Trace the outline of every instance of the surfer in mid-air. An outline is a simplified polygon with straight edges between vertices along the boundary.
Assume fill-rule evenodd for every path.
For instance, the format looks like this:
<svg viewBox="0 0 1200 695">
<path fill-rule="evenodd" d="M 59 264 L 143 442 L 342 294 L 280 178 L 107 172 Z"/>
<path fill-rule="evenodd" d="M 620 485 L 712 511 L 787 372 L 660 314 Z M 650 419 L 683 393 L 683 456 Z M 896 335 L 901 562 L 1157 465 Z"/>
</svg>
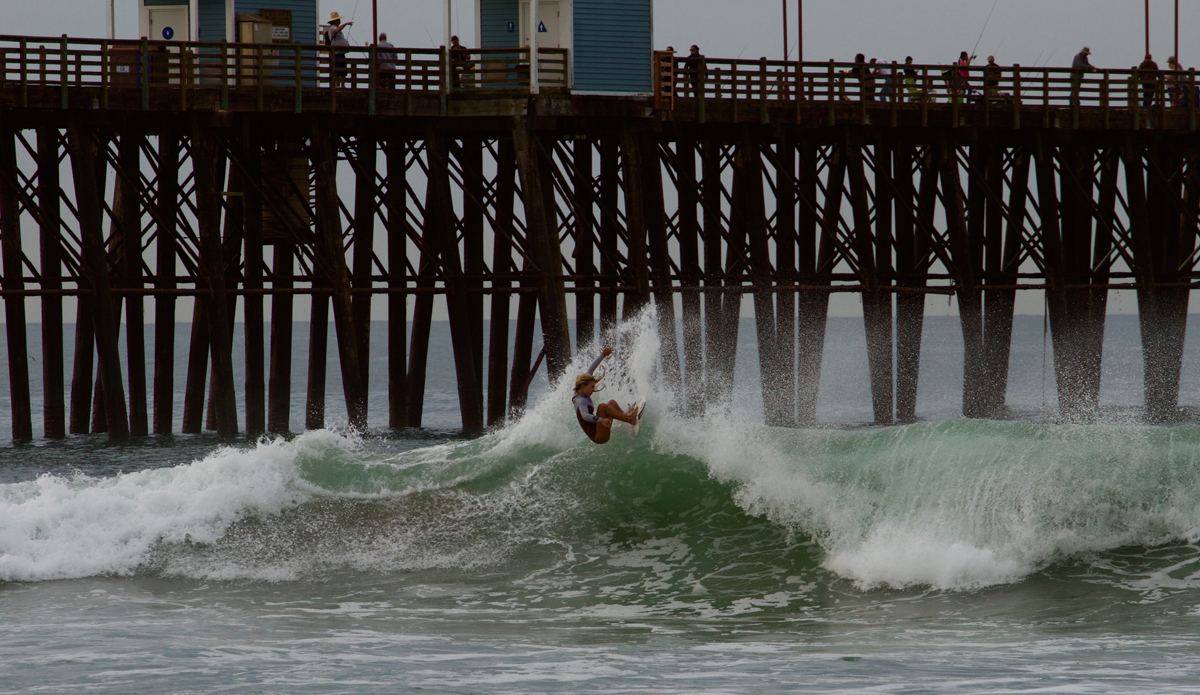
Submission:
<svg viewBox="0 0 1200 695">
<path fill-rule="evenodd" d="M 639 408 L 632 405 L 623 411 L 616 400 L 611 400 L 596 407 L 590 398 L 597 390 L 598 382 L 604 378 L 604 373 L 598 377 L 594 375 L 602 360 L 613 352 L 612 347 L 605 347 L 600 355 L 589 368 L 587 373 L 581 374 L 576 378 L 573 401 L 578 422 L 585 433 L 595 444 L 606 444 L 609 440 L 614 419 L 636 427 L 640 419 Z"/>
</svg>

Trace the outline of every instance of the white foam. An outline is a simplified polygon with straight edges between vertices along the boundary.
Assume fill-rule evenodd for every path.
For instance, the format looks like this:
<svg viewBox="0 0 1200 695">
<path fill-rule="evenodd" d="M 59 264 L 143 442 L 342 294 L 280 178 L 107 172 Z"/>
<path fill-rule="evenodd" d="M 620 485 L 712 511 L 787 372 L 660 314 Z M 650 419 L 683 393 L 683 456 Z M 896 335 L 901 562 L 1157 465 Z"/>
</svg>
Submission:
<svg viewBox="0 0 1200 695">
<path fill-rule="evenodd" d="M 264 440 L 251 449 L 221 448 L 202 460 L 190 464 L 99 479 L 86 476 L 44 475 L 33 481 L 0 486 L 0 579 L 23 581 L 85 577 L 100 574 L 128 574 L 137 570 L 157 542 L 212 542 L 219 538 L 232 523 L 251 514 L 274 514 L 305 501 L 321 491 L 299 476 L 297 458 L 324 449 L 355 446 L 352 441 L 328 432 L 312 432 L 289 442 Z"/>
</svg>

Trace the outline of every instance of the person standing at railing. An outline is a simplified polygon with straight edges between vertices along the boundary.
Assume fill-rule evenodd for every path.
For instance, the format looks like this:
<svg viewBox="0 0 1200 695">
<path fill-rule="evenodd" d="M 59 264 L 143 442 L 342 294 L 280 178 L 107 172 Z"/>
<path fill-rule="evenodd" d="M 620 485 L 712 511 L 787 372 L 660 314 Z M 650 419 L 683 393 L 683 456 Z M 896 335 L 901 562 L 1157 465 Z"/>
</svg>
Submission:
<svg viewBox="0 0 1200 695">
<path fill-rule="evenodd" d="M 353 25 L 353 21 L 343 23 L 342 18 L 337 11 L 331 12 L 329 25 L 324 32 L 324 44 L 333 48 L 335 63 L 335 75 L 331 76 L 338 88 L 344 87 L 344 82 L 347 72 L 347 49 L 350 45 L 349 40 L 345 35 L 344 30 Z"/>
<path fill-rule="evenodd" d="M 1152 55 L 1147 53 L 1144 60 L 1138 65 L 1139 79 L 1142 85 L 1143 107 L 1149 108 L 1153 106 L 1155 101 L 1155 94 L 1157 90 L 1160 76 L 1160 70 L 1156 62 L 1152 59 Z"/>
<path fill-rule="evenodd" d="M 967 51 L 962 51 L 957 63 L 958 71 L 957 94 L 953 96 L 956 101 L 965 100 L 966 96 L 972 92 L 969 82 L 969 74 L 971 62 L 975 59 L 975 55 L 969 55 Z"/>
<path fill-rule="evenodd" d="M 856 55 L 853 71 L 854 76 L 858 79 L 860 86 L 860 99 L 866 101 L 874 101 L 874 78 L 871 69 L 868 65 L 864 54 L 860 53 Z"/>
<path fill-rule="evenodd" d="M 697 45 L 690 46 L 688 55 L 684 60 L 684 67 L 691 90 L 691 96 L 696 97 L 700 97 L 701 75 L 705 58 L 701 53 Z"/>
<path fill-rule="evenodd" d="M 377 85 L 380 89 L 395 90 L 397 56 L 394 45 L 388 41 L 387 33 L 382 31 L 379 35 L 379 41 L 376 45 L 376 67 L 378 75 Z"/>
<path fill-rule="evenodd" d="M 1089 58 L 1091 52 L 1089 47 L 1085 46 L 1075 57 L 1073 61 L 1072 69 L 1083 72 L 1094 72 L 1098 69 L 1091 65 Z"/>
<path fill-rule="evenodd" d="M 923 100 L 923 88 L 917 84 L 920 75 L 913 65 L 914 61 L 913 56 L 907 56 L 905 60 L 903 72 L 904 76 L 904 83 L 910 97 L 910 101 L 915 103 Z"/>
<path fill-rule="evenodd" d="M 451 45 L 449 49 L 451 70 L 453 83 L 456 88 L 460 88 L 464 86 L 464 81 L 463 74 L 469 66 L 470 62 L 470 54 L 468 49 L 462 45 L 458 36 L 455 35 L 451 37 Z"/>
<path fill-rule="evenodd" d="M 991 100 L 999 99 L 999 92 L 1002 73 L 1001 67 L 997 64 L 994 56 L 988 56 L 984 72 L 985 98 Z"/>
<path fill-rule="evenodd" d="M 1183 104 L 1179 94 L 1178 83 L 1178 72 L 1181 68 L 1175 57 L 1172 56 L 1167 59 L 1168 70 L 1164 73 L 1164 90 L 1167 106 L 1182 106 Z"/>
</svg>

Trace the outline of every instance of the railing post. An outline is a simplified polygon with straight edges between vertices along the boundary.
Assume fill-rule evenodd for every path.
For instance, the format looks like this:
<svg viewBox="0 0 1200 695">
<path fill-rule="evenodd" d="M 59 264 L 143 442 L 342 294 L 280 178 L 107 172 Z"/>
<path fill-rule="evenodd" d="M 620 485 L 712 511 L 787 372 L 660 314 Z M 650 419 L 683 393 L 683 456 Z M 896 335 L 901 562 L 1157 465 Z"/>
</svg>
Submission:
<svg viewBox="0 0 1200 695">
<path fill-rule="evenodd" d="M 63 110 L 67 109 L 69 104 L 68 95 L 68 39 L 66 34 L 62 34 L 60 41 L 60 70 L 61 92 L 61 102 L 60 106 Z"/>
<path fill-rule="evenodd" d="M 921 91 L 922 95 L 921 108 L 921 119 L 922 127 L 928 127 L 928 109 L 929 103 L 933 96 L 932 86 L 929 80 L 928 71 L 928 66 L 922 68 L 922 83 Z"/>
<path fill-rule="evenodd" d="M 700 59 L 698 69 L 698 73 L 695 94 L 697 101 L 698 122 L 702 123 L 706 123 L 706 103 L 707 69 L 706 60 Z"/>
<path fill-rule="evenodd" d="M 441 45 L 439 59 L 439 115 L 443 116 L 447 114 L 448 108 L 447 103 L 450 90 L 449 48 Z M 536 67 L 535 65 L 536 57 L 530 49 L 531 86 L 533 84 Z"/>
<path fill-rule="evenodd" d="M 1101 102 L 1103 117 L 1103 127 L 1107 130 L 1110 126 L 1110 72 L 1106 69 L 1103 73 Z"/>
<path fill-rule="evenodd" d="M 835 97 L 834 93 L 835 77 L 835 65 L 833 60 L 831 59 L 828 64 L 827 104 L 828 115 L 827 113 L 828 126 L 833 126 L 835 123 Z"/>
<path fill-rule="evenodd" d="M 368 60 L 368 77 L 369 81 L 368 92 L 368 115 L 374 116 L 376 108 L 376 86 L 378 81 L 377 68 L 377 47 L 373 44 L 369 47 Z"/>
<path fill-rule="evenodd" d="M 1079 122 L 1083 76 L 1082 70 L 1072 70 L 1072 92 L 1071 97 L 1072 119 L 1072 129 L 1079 129 Z"/>
<path fill-rule="evenodd" d="M 1043 120 L 1043 128 L 1050 128 L 1050 82 L 1049 71 L 1043 68 Z"/>
<path fill-rule="evenodd" d="M 101 44 L 101 105 L 103 109 L 108 109 L 109 105 L 109 85 L 111 80 L 109 65 L 109 43 L 106 41 Z"/>
<path fill-rule="evenodd" d="M 150 71 L 148 45 L 148 41 L 146 37 L 142 37 L 140 45 L 139 57 L 141 64 L 140 69 L 141 103 L 141 108 L 144 112 L 149 110 L 149 95 Z"/>
<path fill-rule="evenodd" d="M 1140 82 L 1139 69 L 1135 66 L 1132 72 L 1130 79 L 1128 92 L 1129 94 L 1128 98 L 1131 105 L 1131 109 L 1133 121 L 1132 126 L 1133 130 L 1140 130 L 1140 122 L 1141 96 L 1139 92 Z"/>
<path fill-rule="evenodd" d="M 767 60 L 765 56 L 760 58 L 759 81 L 760 79 L 760 123 L 765 125 L 768 121 L 767 102 Z"/>
<path fill-rule="evenodd" d="M 336 50 L 332 46 L 327 49 L 329 72 L 329 112 L 336 112 L 337 106 L 337 83 L 338 79 L 337 68 Z"/>
<path fill-rule="evenodd" d="M 256 46 L 256 65 L 255 69 L 256 73 L 256 111 L 261 112 L 264 108 L 264 71 L 263 67 L 264 61 L 264 51 L 262 43 Z"/>
<path fill-rule="evenodd" d="M 294 112 L 298 114 L 302 112 L 302 73 L 301 50 L 299 44 L 293 44 L 293 66 L 294 88 Z"/>
<path fill-rule="evenodd" d="M 20 103 L 23 108 L 28 106 L 27 91 L 28 74 L 27 40 L 23 37 L 19 43 L 19 48 L 20 52 L 19 59 L 20 70 L 19 74 L 20 78 Z"/>
<path fill-rule="evenodd" d="M 410 50 L 405 52 L 405 115 L 411 115 L 412 109 L 412 87 L 413 77 L 412 70 L 413 66 L 412 59 L 412 52 Z"/>
<path fill-rule="evenodd" d="M 220 106 L 221 110 L 228 110 L 229 106 L 229 80 L 228 43 L 225 39 L 220 42 L 220 63 L 221 67 L 220 88 Z"/>
<path fill-rule="evenodd" d="M 1021 129 L 1022 84 L 1022 76 L 1020 64 L 1014 64 L 1013 83 L 1013 89 L 1014 129 Z"/>
<path fill-rule="evenodd" d="M 1188 74 L 1188 85 L 1187 102 L 1189 110 L 1189 128 L 1192 132 L 1197 130 L 1197 119 L 1196 117 L 1197 111 L 1196 73 L 1195 68 L 1190 68 Z"/>
</svg>

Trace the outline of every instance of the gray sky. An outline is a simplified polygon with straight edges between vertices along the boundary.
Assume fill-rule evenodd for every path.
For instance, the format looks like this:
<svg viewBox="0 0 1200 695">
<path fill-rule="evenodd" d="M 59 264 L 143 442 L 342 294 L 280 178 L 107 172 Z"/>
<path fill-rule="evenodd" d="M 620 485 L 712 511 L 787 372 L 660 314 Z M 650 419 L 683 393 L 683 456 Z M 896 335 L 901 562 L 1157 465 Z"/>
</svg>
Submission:
<svg viewBox="0 0 1200 695">
<path fill-rule="evenodd" d="M 979 42 L 979 57 L 995 52 L 1000 63 L 1067 65 L 1083 45 L 1091 46 L 1096 66 L 1127 69 L 1141 60 L 1143 49 L 1143 3 L 1136 0 L 805 0 L 805 57 L 809 60 L 849 60 L 859 51 L 882 60 L 900 60 L 912 54 L 917 62 L 949 62 Z M 780 0 L 655 0 L 655 45 L 682 48 L 697 42 L 706 54 L 714 57 L 783 58 Z M 99 37 L 105 32 L 104 0 L 0 0 L 0 7 L 8 7 L 5 34 Z M 442 3 L 438 0 L 379 0 L 380 26 L 396 45 L 426 47 L 441 43 Z M 1163 60 L 1173 51 L 1173 3 L 1169 0 L 1151 0 L 1151 47 L 1156 59 Z M 370 39 L 371 0 L 321 0 L 322 17 L 334 9 L 357 20 L 352 38 L 361 43 Z M 117 33 L 119 38 L 137 38 L 136 0 L 117 0 Z M 453 7 L 453 30 L 470 41 L 474 34 L 474 3 L 458 0 Z M 1200 26 L 1200 1 L 1182 1 L 1181 34 Z M 1200 62 L 1200 46 L 1189 51 L 1186 42 L 1181 50 L 1185 67 Z M 795 43 L 796 0 L 789 0 L 790 39 Z M 984 35 L 978 40 L 994 1 L 996 8 Z"/>
</svg>

